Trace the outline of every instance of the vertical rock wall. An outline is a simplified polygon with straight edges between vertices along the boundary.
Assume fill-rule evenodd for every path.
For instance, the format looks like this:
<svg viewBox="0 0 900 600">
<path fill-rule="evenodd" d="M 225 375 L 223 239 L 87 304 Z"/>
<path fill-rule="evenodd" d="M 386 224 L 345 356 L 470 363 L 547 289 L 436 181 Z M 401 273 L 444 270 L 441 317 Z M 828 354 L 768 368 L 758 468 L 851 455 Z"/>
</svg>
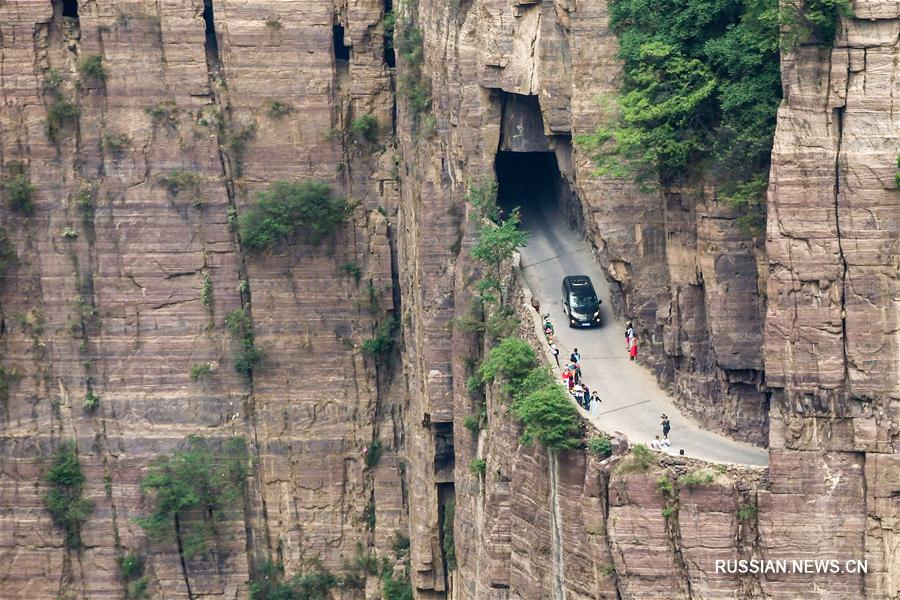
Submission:
<svg viewBox="0 0 900 600">
<path fill-rule="evenodd" d="M 604 116 L 598 99 L 619 89 L 615 37 L 609 30 L 605 3 L 476 1 L 446 3 L 421 0 L 412 6 L 425 37 L 425 71 L 432 89 L 436 136 L 424 139 L 401 138 L 408 176 L 402 204 L 417 214 L 443 218 L 438 207 L 420 211 L 422 199 L 442 195 L 445 209 L 454 213 L 468 182 L 491 168 L 494 152 L 501 144 L 503 93 L 538 96 L 547 141 L 580 202 L 586 231 L 619 291 L 620 310 L 636 319 L 642 338 L 650 342 L 653 367 L 677 392 L 684 407 L 706 424 L 773 447 L 770 484 L 758 492 L 745 482 L 732 482 L 727 491 L 682 489 L 675 521 L 660 516 L 664 503 L 653 477 L 614 477 L 607 489 L 596 473 L 571 490 L 582 508 L 602 496 L 609 511 L 567 512 L 564 489 L 550 484 L 562 474 L 580 481 L 576 464 L 553 465 L 540 452 L 521 448 L 501 409 L 493 415 L 489 431 L 474 438 L 459 426 L 473 407 L 462 391 L 463 357 L 473 350 L 452 334 L 455 437 L 456 540 L 460 569 L 449 580 L 455 598 L 596 597 L 658 597 L 662 590 L 676 597 L 792 597 L 809 592 L 865 597 L 896 597 L 894 446 L 896 435 L 896 316 L 890 298 L 896 295 L 896 204 L 892 181 L 896 144 L 891 101 L 896 92 L 896 15 L 891 3 L 860 3 L 833 56 L 806 47 L 784 63 L 786 94 L 775 147 L 766 251 L 739 231 L 732 211 L 716 202 L 715 182 L 650 195 L 622 181 L 591 177 L 592 163 L 570 143 L 570 135 L 593 130 Z M 870 576 L 844 575 L 824 585 L 813 576 L 727 578 L 708 571 L 711 558 L 800 557 L 869 559 Z M 442 593 L 445 583 L 437 545 L 440 535 L 439 512 L 416 508 L 411 515 L 417 587 Z M 845 106 L 841 115 L 844 155 L 848 156 L 847 126 L 855 122 L 861 162 L 877 156 L 879 166 L 844 172 L 836 189 L 831 164 L 846 170 L 828 127 L 834 106 Z M 466 311 L 465 230 L 454 279 L 444 278 L 442 303 L 430 305 L 429 315 L 453 302 L 457 315 Z M 844 260 L 853 275 L 852 251 L 859 252 L 854 297 L 834 291 Z M 475 454 L 489 458 L 483 482 L 465 468 Z M 553 546 L 561 538 L 564 548 L 594 547 L 594 554 L 573 559 Z M 856 325 L 860 334 L 843 342 L 838 297 L 843 298 L 848 332 Z M 448 342 L 418 331 L 416 344 L 436 350 Z M 411 396 L 424 416 L 438 396 Z M 428 461 L 434 448 L 425 446 L 420 483 L 428 484 Z M 452 254 L 430 268 L 434 278 L 444 277 Z M 769 434 L 769 392 L 763 381 L 777 389 Z M 796 273 L 802 264 L 813 275 L 811 284 Z M 844 243 L 846 231 L 857 231 L 852 250 Z M 848 212 L 833 227 L 835 205 Z M 581 538 L 599 522 L 604 533 Z M 787 229 L 779 212 L 795 217 Z M 763 317 L 769 300 L 768 318 L 763 345 Z M 596 574 L 617 572 L 615 583 Z M 663 547 L 671 563 L 659 566 Z M 448 373 L 442 368 L 429 371 L 429 377 Z"/>
<path fill-rule="evenodd" d="M 900 236 L 900 195 L 894 178 L 900 153 L 900 123 L 897 112 L 900 9 L 894 1 L 855 2 L 853 19 L 845 20 L 833 49 L 802 47 L 782 61 L 785 101 L 779 113 L 769 191 L 767 237 L 769 302 L 765 333 L 766 382 L 774 389 L 770 440 L 772 489 L 761 505 L 768 515 L 760 527 L 772 555 L 869 559 L 869 575 L 847 576 L 830 592 L 849 597 L 894 598 L 900 594 L 897 566 L 900 560 L 897 532 L 900 460 L 900 337 L 898 333 L 898 240 Z M 795 597 L 804 587 L 801 580 L 794 586 L 764 586 L 773 597 Z M 780 539 L 784 530 L 795 532 L 788 540 Z M 808 597 L 832 597 L 824 590 Z"/>
<path fill-rule="evenodd" d="M 62 1 L 0 2 L 0 159 L 5 177 L 20 160 L 34 185 L 35 212 L 27 217 L 3 207 L 2 220 L 20 259 L 2 283 L 2 364 L 12 381 L 0 415 L 0 495 L 2 499 L 0 595 L 5 598 L 122 598 L 124 588 L 114 558 L 130 551 L 146 556 L 152 597 L 245 597 L 249 569 L 257 558 L 282 560 L 288 574 L 315 564 L 341 572 L 359 542 L 386 555 L 395 531 L 405 526 L 405 506 L 396 449 L 402 441 L 404 391 L 392 385 L 392 363 L 364 357 L 358 347 L 394 307 L 391 220 L 396 209 L 396 182 L 384 144 L 390 140 L 393 100 L 380 37 L 381 2 L 260 2 L 233 0 L 165 2 L 78 2 L 78 18 L 64 17 Z M 149 545 L 134 519 L 151 509 L 138 485 L 151 458 L 176 448 L 189 435 L 246 437 L 254 464 L 245 511 L 230 512 L 209 555 L 181 563 L 174 544 Z M 269 181 L 313 179 L 324 181 L 359 202 L 347 227 L 318 247 L 299 241 L 259 256 L 242 251 L 232 229 L 233 220 Z M 86 497 L 94 503 L 81 549 L 67 549 L 44 508 L 42 479 L 53 445 L 75 438 L 86 479 Z M 249 379 L 236 374 L 231 363 L 238 346 L 223 324 L 225 314 L 241 306 L 253 317 L 257 345 L 266 356 Z M 61 93 L 78 107 L 79 116 L 51 142 L 44 130 L 54 92 L 45 85 L 57 69 Z M 383 134 L 372 144 L 351 143 L 346 134 L 351 120 L 369 112 L 378 118 Z M 78 74 L 79 62 L 98 54 L 108 74 L 103 82 Z M 331 23 L 342 23 L 351 60 L 334 60 Z M 197 183 L 172 192 L 162 179 L 178 169 L 195 173 Z M 362 449 L 381 439 L 386 451 L 375 469 L 365 470 Z M 212 363 L 212 375 L 192 382 L 191 364 Z M 372 502 L 377 516 L 374 532 L 368 532 L 363 513 Z M 101 399 L 94 413 L 81 409 L 88 390 Z M 337 268 L 351 262 L 361 268 L 361 282 Z M 200 299 L 205 277 L 212 286 L 208 308 Z M 282 102 L 289 114 L 276 116 L 269 102 Z"/>
</svg>

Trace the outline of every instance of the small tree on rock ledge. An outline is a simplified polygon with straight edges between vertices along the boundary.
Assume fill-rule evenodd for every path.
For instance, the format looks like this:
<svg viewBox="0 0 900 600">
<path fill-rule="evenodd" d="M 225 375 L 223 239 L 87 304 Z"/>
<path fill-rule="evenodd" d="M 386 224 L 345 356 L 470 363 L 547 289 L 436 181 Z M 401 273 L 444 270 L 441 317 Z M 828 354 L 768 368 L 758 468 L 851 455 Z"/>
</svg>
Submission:
<svg viewBox="0 0 900 600">
<path fill-rule="evenodd" d="M 354 206 L 344 198 L 336 195 L 328 184 L 310 181 L 298 182 L 276 181 L 271 184 L 266 191 L 259 193 L 257 202 L 241 214 L 238 220 L 242 243 L 253 250 L 270 250 L 280 243 L 289 240 L 299 231 L 304 231 L 312 243 L 317 244 L 324 237 L 334 232 L 339 225 L 347 220 Z"/>
</svg>

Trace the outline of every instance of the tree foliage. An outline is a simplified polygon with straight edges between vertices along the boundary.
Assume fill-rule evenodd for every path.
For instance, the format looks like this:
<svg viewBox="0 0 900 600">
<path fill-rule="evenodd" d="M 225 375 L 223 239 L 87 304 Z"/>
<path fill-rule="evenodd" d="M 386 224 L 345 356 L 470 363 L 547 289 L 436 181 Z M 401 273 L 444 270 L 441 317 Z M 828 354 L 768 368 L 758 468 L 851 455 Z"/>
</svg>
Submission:
<svg viewBox="0 0 900 600">
<path fill-rule="evenodd" d="M 153 514 L 135 520 L 153 541 L 168 541 L 177 539 L 185 556 L 189 558 L 206 551 L 207 541 L 213 534 L 215 520 L 221 518 L 223 511 L 242 499 L 247 473 L 247 452 L 244 438 L 232 438 L 216 443 L 210 442 L 200 436 L 189 436 L 184 449 L 155 458 L 141 482 L 141 489 L 153 496 Z"/>
<path fill-rule="evenodd" d="M 342 223 L 346 221 L 352 210 L 352 205 L 344 198 L 336 195 L 328 184 L 312 181 L 294 182 L 276 181 L 258 195 L 258 201 L 239 216 L 239 225 L 242 243 L 253 250 L 267 250 L 291 238 L 299 231 L 304 232 L 312 243 L 317 244 L 325 236 L 330 234 Z"/>
<path fill-rule="evenodd" d="M 581 428 L 578 413 L 562 386 L 555 382 L 529 392 L 513 402 L 512 407 L 514 412 L 522 421 L 525 427 L 523 442 L 527 443 L 536 440 L 549 449 L 568 449 L 576 447 L 581 444 Z"/>
<path fill-rule="evenodd" d="M 504 339 L 495 347 L 491 349 L 486 359 L 479 368 L 478 372 L 483 382 L 493 381 L 496 377 L 501 376 L 508 382 L 516 383 L 524 379 L 538 364 L 534 349 L 526 341 L 516 337 L 509 337 Z"/>
<path fill-rule="evenodd" d="M 506 220 L 499 224 L 491 222 L 483 225 L 480 230 L 478 240 L 471 250 L 472 256 L 486 265 L 490 268 L 496 268 L 505 261 L 510 259 L 516 250 L 527 243 L 527 233 L 519 229 L 520 219 L 518 212 L 514 211 Z"/>
<path fill-rule="evenodd" d="M 45 505 L 55 525 L 64 531 L 66 545 L 73 548 L 81 546 L 81 529 L 93 508 L 93 504 L 82 497 L 85 480 L 77 454 L 77 447 L 74 441 L 61 443 L 54 454 L 52 463 L 45 476 L 45 481 L 52 487 L 44 497 Z"/>
<path fill-rule="evenodd" d="M 618 35 L 625 82 L 620 96 L 601 99 L 606 110 L 601 124 L 594 133 L 577 137 L 577 143 L 594 157 L 599 174 L 633 178 L 645 182 L 673 183 L 705 171 L 724 181 L 724 196 L 739 194 L 740 200 L 733 205 L 743 212 L 743 225 L 760 222 L 763 187 L 756 182 L 766 182 L 778 105 L 781 99 L 779 46 L 790 49 L 800 44 L 829 44 L 833 41 L 839 17 L 850 14 L 848 0 L 691 0 L 615 0 L 610 4 L 611 26 Z"/>
<path fill-rule="evenodd" d="M 492 349 L 479 369 L 479 377 L 485 382 L 492 381 L 499 377 L 505 381 L 503 390 L 510 396 L 512 412 L 521 420 L 524 426 L 523 443 L 538 441 L 547 448 L 556 449 L 574 448 L 581 443 L 581 428 L 578 413 L 563 387 L 559 384 L 546 367 L 540 366 L 533 348 L 524 340 L 514 337 L 509 337 L 502 340 L 499 345 Z"/>
</svg>

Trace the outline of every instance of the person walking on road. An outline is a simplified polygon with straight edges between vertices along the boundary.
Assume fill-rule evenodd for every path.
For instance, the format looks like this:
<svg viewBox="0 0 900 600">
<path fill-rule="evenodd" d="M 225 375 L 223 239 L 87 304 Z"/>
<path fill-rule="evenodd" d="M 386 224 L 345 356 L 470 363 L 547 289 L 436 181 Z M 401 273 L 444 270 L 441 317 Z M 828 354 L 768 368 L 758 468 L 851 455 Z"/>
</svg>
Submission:
<svg viewBox="0 0 900 600">
<path fill-rule="evenodd" d="M 558 367 L 560 366 L 559 357 L 560 352 L 558 347 L 554 344 L 550 343 L 550 349 Z"/>
<path fill-rule="evenodd" d="M 663 436 L 666 439 L 670 430 L 670 423 L 669 419 L 664 412 L 661 416 L 661 421 Z"/>
<path fill-rule="evenodd" d="M 573 352 L 571 353 L 570 358 L 571 362 L 575 363 L 579 363 L 581 358 L 580 353 L 579 353 L 577 348 L 574 348 Z"/>
<path fill-rule="evenodd" d="M 630 344 L 629 353 L 631 361 L 635 361 L 638 353 L 637 342 L 635 337 L 631 337 Z"/>
<path fill-rule="evenodd" d="M 600 404 L 601 400 L 597 392 L 593 391 L 591 394 L 590 399 L 590 405 L 595 405 Z"/>
<path fill-rule="evenodd" d="M 584 410 L 589 410 L 590 404 L 590 392 L 589 387 L 585 384 L 583 384 L 583 393 L 582 397 L 578 402 L 586 409 Z"/>
</svg>

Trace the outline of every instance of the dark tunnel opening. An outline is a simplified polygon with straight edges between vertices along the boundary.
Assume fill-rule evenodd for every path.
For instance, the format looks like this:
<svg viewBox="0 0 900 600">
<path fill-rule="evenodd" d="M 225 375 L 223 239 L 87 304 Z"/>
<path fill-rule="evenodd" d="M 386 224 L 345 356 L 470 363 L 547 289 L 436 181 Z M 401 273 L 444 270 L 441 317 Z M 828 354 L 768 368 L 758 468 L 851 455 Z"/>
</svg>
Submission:
<svg viewBox="0 0 900 600">
<path fill-rule="evenodd" d="M 333 26 L 333 43 L 335 60 L 340 61 L 350 61 L 350 47 L 345 45 L 345 31 L 343 26 L 337 24 Z"/>
<path fill-rule="evenodd" d="M 387 27 L 383 36 L 383 54 L 384 60 L 389 68 L 396 68 L 396 57 L 393 38 L 394 31 L 393 30 L 394 17 L 393 12 L 393 4 L 392 0 L 383 0 L 384 18 L 386 24 L 389 20 L 391 24 L 390 28 Z"/>
<path fill-rule="evenodd" d="M 79 17 L 78 10 L 78 4 L 77 0 L 63 0 L 63 6 L 62 17 L 77 18 Z"/>
<path fill-rule="evenodd" d="M 217 66 L 219 62 L 219 52 L 212 0 L 204 0 L 204 8 L 202 14 L 205 25 L 205 47 L 207 58 L 207 64 Z"/>
<path fill-rule="evenodd" d="M 497 154 L 495 167 L 498 184 L 498 205 L 507 214 L 515 208 L 521 208 L 523 223 L 535 217 L 541 206 L 552 209 L 559 209 L 559 202 L 561 187 L 564 183 L 562 179 L 555 154 L 551 152 L 518 152 L 502 151 Z"/>
</svg>

